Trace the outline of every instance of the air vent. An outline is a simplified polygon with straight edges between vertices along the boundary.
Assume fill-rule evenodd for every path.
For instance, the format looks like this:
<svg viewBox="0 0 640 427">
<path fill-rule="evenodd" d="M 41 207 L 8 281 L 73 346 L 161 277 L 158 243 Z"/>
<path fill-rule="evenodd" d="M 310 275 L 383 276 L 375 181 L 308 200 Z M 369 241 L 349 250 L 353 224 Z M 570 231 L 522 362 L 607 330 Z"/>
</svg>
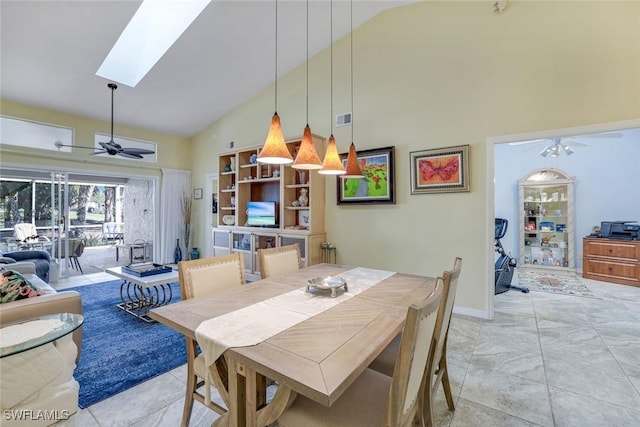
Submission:
<svg viewBox="0 0 640 427">
<path fill-rule="evenodd" d="M 349 113 L 345 113 L 337 115 L 336 118 L 336 125 L 337 127 L 351 125 L 352 121 L 352 114 L 350 111 Z"/>
</svg>

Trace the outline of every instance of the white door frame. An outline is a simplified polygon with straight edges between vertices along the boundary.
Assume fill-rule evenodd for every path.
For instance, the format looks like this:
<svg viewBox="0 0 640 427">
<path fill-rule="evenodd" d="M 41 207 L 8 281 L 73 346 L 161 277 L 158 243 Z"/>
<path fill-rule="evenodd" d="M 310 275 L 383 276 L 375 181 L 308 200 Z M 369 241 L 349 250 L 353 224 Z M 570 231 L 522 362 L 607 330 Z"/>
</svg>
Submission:
<svg viewBox="0 0 640 427">
<path fill-rule="evenodd" d="M 615 131 L 640 127 L 640 118 L 622 121 L 605 123 L 525 133 L 491 137 L 486 138 L 487 144 L 486 154 L 487 180 L 486 184 L 487 190 L 487 212 L 488 218 L 494 218 L 495 214 L 495 145 L 505 143 L 577 135 Z M 488 319 L 494 319 L 494 301 L 495 295 L 493 250 L 487 252 L 487 259 L 485 263 L 487 266 L 486 278 L 487 288 L 487 293 L 485 297 Z M 487 220 L 486 229 L 486 248 L 493 247 L 495 238 L 494 237 L 495 232 L 493 224 Z"/>
<path fill-rule="evenodd" d="M 205 176 L 205 244 L 205 248 L 202 256 L 209 257 L 213 256 L 213 238 L 212 227 L 214 214 L 212 213 L 213 195 L 214 190 L 213 186 L 213 182 L 218 180 L 218 173 L 210 173 Z M 215 191 L 217 194 L 218 188 L 216 187 Z"/>
</svg>

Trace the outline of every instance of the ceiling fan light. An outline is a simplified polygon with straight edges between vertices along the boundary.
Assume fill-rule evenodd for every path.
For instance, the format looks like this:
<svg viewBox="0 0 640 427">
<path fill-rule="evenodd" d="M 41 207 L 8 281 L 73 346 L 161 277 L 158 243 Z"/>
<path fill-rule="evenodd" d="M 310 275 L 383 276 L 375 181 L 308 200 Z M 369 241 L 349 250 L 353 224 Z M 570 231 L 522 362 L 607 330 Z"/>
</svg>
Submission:
<svg viewBox="0 0 640 427">
<path fill-rule="evenodd" d="M 341 177 L 344 178 L 364 178 L 364 175 L 362 169 L 358 160 L 357 155 L 356 149 L 353 141 L 350 146 L 348 157 L 347 159 L 346 174 Z"/>
<path fill-rule="evenodd" d="M 562 147 L 565 153 L 565 154 L 570 155 L 574 153 L 574 150 L 567 144 L 563 144 L 563 146 Z"/>
<path fill-rule="evenodd" d="M 309 125 L 307 124 L 304 130 L 302 141 L 300 145 L 298 153 L 291 167 L 297 169 L 315 170 L 322 168 L 322 163 L 316 151 L 313 141 Z"/>
<path fill-rule="evenodd" d="M 318 173 L 326 175 L 342 175 L 346 172 L 342 164 L 342 161 L 338 153 L 337 147 L 333 133 L 329 138 L 327 148 L 322 166 Z"/>
<path fill-rule="evenodd" d="M 551 146 L 547 146 L 544 150 L 540 152 L 540 155 L 544 157 L 547 157 L 551 152 Z"/>
<path fill-rule="evenodd" d="M 558 157 L 560 153 L 558 144 L 556 144 L 552 146 L 550 150 L 550 156 L 553 157 Z"/>
<path fill-rule="evenodd" d="M 272 122 L 264 145 L 258 156 L 257 161 L 261 163 L 270 164 L 289 164 L 293 162 L 293 158 L 285 142 L 280 120 L 280 119 L 276 111 L 272 118 Z"/>
</svg>

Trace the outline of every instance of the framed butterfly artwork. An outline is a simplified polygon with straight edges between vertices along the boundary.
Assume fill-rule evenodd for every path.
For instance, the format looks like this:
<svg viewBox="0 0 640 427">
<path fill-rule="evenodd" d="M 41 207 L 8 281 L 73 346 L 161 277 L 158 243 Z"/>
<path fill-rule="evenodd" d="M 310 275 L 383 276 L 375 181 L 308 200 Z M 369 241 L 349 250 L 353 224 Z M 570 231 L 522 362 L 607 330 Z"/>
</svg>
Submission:
<svg viewBox="0 0 640 427">
<path fill-rule="evenodd" d="M 411 186 L 411 194 L 439 193 L 450 192 L 470 192 L 469 177 L 469 145 L 457 146 L 410 152 Z"/>
</svg>

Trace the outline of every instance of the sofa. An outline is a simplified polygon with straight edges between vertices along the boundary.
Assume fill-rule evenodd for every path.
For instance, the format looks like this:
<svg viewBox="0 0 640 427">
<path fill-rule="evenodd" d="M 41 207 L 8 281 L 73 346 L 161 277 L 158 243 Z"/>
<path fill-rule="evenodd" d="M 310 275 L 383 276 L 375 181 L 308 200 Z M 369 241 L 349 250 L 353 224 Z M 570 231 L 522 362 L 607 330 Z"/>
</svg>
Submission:
<svg viewBox="0 0 640 427">
<path fill-rule="evenodd" d="M 72 313 L 83 314 L 82 302 L 80 294 L 75 291 L 57 291 L 39 277 L 36 273 L 36 265 L 32 262 L 23 262 L 25 261 L 8 264 L 0 264 L 3 267 L 8 270 L 13 270 L 19 273 L 43 294 L 34 297 L 8 302 L 0 304 L 0 324 L 4 325 L 8 323 L 29 319 L 49 314 L 66 313 Z M 82 326 L 73 332 L 73 338 L 78 350 L 75 362 L 79 361 L 82 342 Z"/>
<path fill-rule="evenodd" d="M 33 348 L 1 359 L 0 378 L 0 409 L 4 414 L 11 413 L 60 414 L 64 417 L 71 417 L 63 424 L 76 425 L 78 406 L 79 384 L 72 376 L 79 359 L 82 341 L 82 326 L 69 335 L 65 336 L 52 343 Z M 19 277 L 12 273 L 17 271 L 22 277 L 16 280 L 27 280 L 44 294 L 6 302 L 0 304 L 0 323 L 4 326 L 9 323 L 21 321 L 44 315 L 70 312 L 83 314 L 80 294 L 74 291 L 58 292 L 36 275 L 36 265 L 32 262 L 19 262 L 8 265 L 12 271 L 11 275 L 2 277 Z M 0 424 L 9 426 L 38 425 L 52 425 L 55 420 L 47 418 L 5 418 Z"/>
<path fill-rule="evenodd" d="M 42 280 L 47 283 L 49 282 L 49 275 L 51 258 L 47 251 L 39 250 L 26 250 L 24 251 L 4 252 L 0 252 L 0 264 L 7 264 L 15 262 L 24 261 L 32 262 L 35 266 L 35 274 Z"/>
</svg>

